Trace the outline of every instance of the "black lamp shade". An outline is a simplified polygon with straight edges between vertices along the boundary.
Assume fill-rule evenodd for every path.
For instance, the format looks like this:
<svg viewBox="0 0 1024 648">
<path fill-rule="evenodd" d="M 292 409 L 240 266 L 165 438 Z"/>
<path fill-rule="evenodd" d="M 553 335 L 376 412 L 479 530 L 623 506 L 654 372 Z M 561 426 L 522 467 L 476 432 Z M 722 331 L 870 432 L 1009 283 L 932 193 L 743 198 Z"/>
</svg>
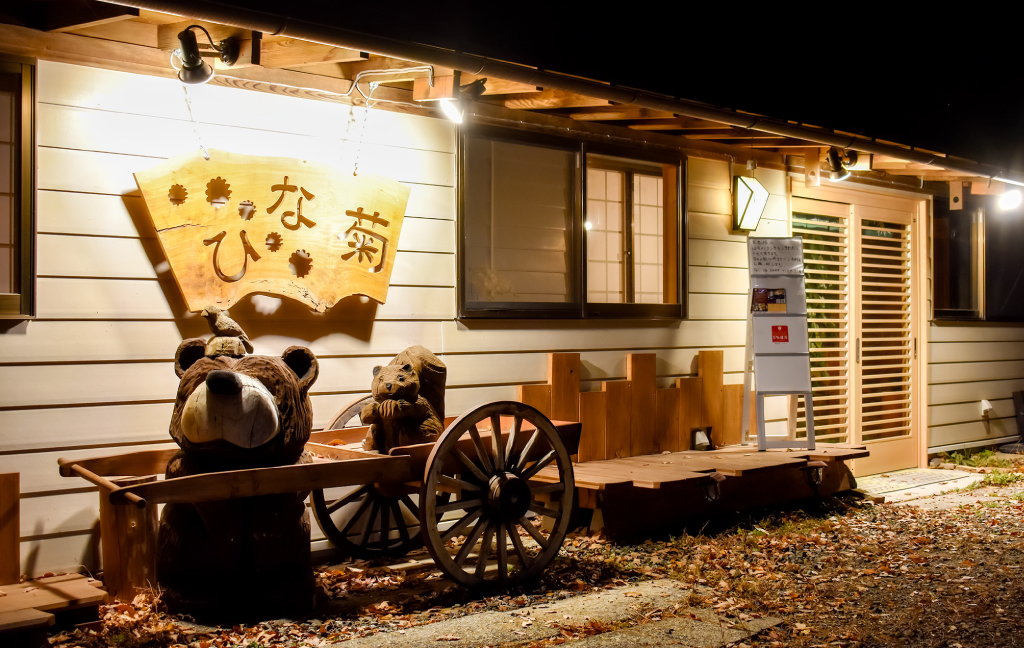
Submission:
<svg viewBox="0 0 1024 648">
<path fill-rule="evenodd" d="M 188 84 L 202 84 L 210 80 L 214 73 L 214 69 L 202 59 L 195 34 L 188 28 L 178 34 L 179 46 L 179 54 L 182 66 L 178 74 L 179 81 Z"/>
</svg>

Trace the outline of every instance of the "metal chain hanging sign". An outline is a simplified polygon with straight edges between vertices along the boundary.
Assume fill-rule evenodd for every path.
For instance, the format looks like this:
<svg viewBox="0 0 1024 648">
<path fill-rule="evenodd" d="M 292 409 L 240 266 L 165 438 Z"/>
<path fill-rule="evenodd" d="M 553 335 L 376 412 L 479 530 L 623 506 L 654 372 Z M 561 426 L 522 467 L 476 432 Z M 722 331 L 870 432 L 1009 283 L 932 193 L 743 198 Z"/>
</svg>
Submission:
<svg viewBox="0 0 1024 648">
<path fill-rule="evenodd" d="M 211 150 L 209 161 L 198 151 L 170 159 L 134 175 L 148 208 L 165 255 L 191 312 L 212 304 L 227 308 L 251 293 L 282 295 L 309 305 L 315 312 L 325 312 L 344 297 L 358 294 L 385 303 L 410 190 L 394 180 L 379 175 L 350 175 L 324 164 L 293 159 L 250 156 Z"/>
</svg>

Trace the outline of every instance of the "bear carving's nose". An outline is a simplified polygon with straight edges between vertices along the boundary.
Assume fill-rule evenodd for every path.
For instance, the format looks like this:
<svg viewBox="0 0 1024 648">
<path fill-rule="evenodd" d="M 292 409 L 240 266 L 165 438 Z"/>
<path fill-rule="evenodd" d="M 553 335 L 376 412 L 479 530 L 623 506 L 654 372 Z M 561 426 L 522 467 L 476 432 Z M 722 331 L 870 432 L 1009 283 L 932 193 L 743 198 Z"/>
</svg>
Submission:
<svg viewBox="0 0 1024 648">
<path fill-rule="evenodd" d="M 234 372 L 223 370 L 210 371 L 206 379 L 207 389 L 215 394 L 224 395 L 233 395 L 239 393 L 242 387 L 242 382 L 240 376 Z"/>
<path fill-rule="evenodd" d="M 392 384 L 390 383 L 386 383 L 386 388 L 390 390 L 392 388 Z"/>
</svg>

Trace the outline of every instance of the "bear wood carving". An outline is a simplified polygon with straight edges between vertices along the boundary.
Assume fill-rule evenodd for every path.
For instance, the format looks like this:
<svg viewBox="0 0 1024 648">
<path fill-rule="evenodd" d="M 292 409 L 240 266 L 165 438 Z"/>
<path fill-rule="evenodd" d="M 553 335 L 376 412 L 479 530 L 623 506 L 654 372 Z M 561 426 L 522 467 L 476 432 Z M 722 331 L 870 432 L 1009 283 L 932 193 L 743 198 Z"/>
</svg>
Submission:
<svg viewBox="0 0 1024 648">
<path fill-rule="evenodd" d="M 363 449 L 388 454 L 393 447 L 433 442 L 443 429 L 444 405 L 444 390 L 446 378 L 446 367 L 433 353 L 421 346 L 413 346 L 402 352 L 386 366 L 374 368 L 372 386 L 373 401 L 364 407 L 360 416 L 362 422 L 371 426 L 363 443 Z"/>
<path fill-rule="evenodd" d="M 164 507 L 160 521 L 157 577 L 170 610 L 201 618 L 250 619 L 310 612 L 314 599 L 314 579 L 310 564 L 310 521 L 304 502 L 308 492 L 298 492 L 200 503 L 170 503 Z M 166 467 L 167 478 L 235 470 L 306 463 L 313 461 L 303 448 L 311 433 L 312 408 L 307 392 L 319 373 L 315 355 L 304 347 L 290 347 L 279 357 L 222 354 L 224 349 L 243 349 L 228 336 L 219 336 L 209 342 L 199 338 L 183 340 L 176 353 L 175 369 L 180 381 L 169 432 L 181 449 Z"/>
</svg>

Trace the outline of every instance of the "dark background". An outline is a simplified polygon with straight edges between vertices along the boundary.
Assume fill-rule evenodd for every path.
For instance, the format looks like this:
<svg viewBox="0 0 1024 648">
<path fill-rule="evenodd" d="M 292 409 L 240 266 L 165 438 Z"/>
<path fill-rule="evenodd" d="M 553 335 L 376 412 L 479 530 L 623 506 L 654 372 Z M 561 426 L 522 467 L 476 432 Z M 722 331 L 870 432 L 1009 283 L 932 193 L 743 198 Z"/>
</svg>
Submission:
<svg viewBox="0 0 1024 648">
<path fill-rule="evenodd" d="M 785 119 L 862 134 L 1024 171 L 1024 72 L 1021 65 L 1022 26 L 1018 16 L 985 3 L 763 3 L 748 5 L 733 3 L 572 2 L 383 2 L 359 4 L 334 0 L 250 0 L 244 5 L 355 30 L 519 63 Z"/>
</svg>

